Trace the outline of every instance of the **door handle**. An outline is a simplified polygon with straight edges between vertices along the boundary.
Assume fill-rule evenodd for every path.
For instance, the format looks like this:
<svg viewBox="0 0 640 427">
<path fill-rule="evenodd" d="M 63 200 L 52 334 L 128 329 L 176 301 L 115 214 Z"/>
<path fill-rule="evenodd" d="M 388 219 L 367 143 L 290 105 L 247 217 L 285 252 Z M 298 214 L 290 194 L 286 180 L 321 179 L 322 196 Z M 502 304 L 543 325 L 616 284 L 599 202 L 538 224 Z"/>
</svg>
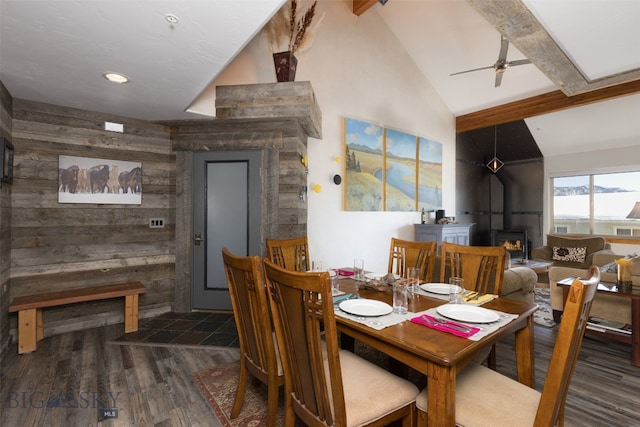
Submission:
<svg viewBox="0 0 640 427">
<path fill-rule="evenodd" d="M 194 234 L 194 243 L 196 246 L 200 246 L 202 241 L 203 241 L 202 237 L 202 233 L 198 232 Z"/>
</svg>

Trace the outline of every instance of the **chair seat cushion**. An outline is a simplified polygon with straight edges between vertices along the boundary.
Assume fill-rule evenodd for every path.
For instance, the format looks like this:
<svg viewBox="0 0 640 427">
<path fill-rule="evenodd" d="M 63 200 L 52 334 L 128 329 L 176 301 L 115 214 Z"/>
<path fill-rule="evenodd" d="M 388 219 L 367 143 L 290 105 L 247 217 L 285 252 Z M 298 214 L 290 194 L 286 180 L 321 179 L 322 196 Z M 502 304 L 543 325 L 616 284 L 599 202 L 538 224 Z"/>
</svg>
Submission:
<svg viewBox="0 0 640 427">
<path fill-rule="evenodd" d="M 360 426 L 371 422 L 414 402 L 419 390 L 414 384 L 387 371 L 346 350 L 340 350 L 340 361 L 348 426 Z"/>
<path fill-rule="evenodd" d="M 461 426 L 488 427 L 496 427 L 533 426 L 540 399 L 539 392 L 479 364 L 472 363 L 458 374 L 456 382 L 456 425 Z M 427 393 L 425 388 L 416 399 L 416 405 L 419 410 L 427 412 Z"/>
</svg>

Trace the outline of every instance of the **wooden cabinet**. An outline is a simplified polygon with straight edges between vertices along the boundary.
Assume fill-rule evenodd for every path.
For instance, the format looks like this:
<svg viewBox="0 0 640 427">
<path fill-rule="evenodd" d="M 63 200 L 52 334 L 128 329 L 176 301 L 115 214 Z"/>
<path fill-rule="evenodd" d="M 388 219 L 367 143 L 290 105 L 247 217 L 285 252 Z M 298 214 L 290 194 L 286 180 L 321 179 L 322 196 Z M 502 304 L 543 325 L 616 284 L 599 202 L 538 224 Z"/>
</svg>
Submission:
<svg viewBox="0 0 640 427">
<path fill-rule="evenodd" d="M 470 231 L 473 223 L 467 224 L 414 224 L 415 234 L 415 241 L 436 241 L 439 248 L 442 242 L 449 242 L 464 245 L 471 245 L 470 236 Z"/>
</svg>

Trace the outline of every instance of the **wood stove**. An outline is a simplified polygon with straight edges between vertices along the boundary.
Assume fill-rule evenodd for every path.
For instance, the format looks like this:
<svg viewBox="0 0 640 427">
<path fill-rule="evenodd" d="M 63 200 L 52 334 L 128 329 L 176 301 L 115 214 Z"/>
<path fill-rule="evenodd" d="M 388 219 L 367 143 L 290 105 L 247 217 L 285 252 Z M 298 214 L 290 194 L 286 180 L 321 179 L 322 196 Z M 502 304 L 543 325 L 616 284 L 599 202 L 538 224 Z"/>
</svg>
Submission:
<svg viewBox="0 0 640 427">
<path fill-rule="evenodd" d="M 518 259 L 527 258 L 528 250 L 528 238 L 526 230 L 491 230 L 491 246 L 504 246 L 509 253 L 512 259 Z"/>
</svg>

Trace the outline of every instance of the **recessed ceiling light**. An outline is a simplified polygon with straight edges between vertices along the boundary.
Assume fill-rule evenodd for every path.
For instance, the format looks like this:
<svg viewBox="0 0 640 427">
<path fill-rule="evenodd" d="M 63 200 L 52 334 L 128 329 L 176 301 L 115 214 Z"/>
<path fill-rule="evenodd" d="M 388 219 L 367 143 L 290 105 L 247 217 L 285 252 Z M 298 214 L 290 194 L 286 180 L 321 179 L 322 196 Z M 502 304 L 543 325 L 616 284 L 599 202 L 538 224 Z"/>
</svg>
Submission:
<svg viewBox="0 0 640 427">
<path fill-rule="evenodd" d="M 103 72 L 103 77 L 112 82 L 119 83 L 127 83 L 130 81 L 128 77 L 123 74 L 115 72 Z"/>
<path fill-rule="evenodd" d="M 179 22 L 179 18 L 175 15 L 170 13 L 165 14 L 165 18 L 169 23 L 173 25 L 178 23 Z"/>
</svg>

